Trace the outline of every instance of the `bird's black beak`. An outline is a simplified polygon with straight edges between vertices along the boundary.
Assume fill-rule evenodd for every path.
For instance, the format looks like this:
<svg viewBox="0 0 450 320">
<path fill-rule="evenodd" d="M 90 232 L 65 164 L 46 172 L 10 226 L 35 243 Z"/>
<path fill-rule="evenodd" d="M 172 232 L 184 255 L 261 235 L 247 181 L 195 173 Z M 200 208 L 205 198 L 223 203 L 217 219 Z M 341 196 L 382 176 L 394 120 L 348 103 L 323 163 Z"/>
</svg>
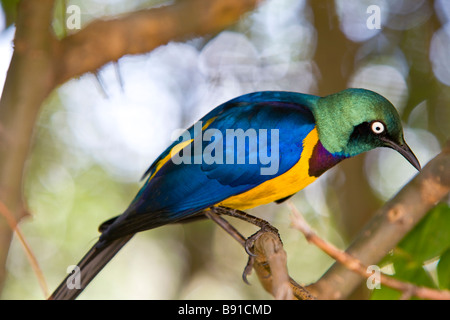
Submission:
<svg viewBox="0 0 450 320">
<path fill-rule="evenodd" d="M 381 140 L 386 144 L 386 146 L 395 150 L 398 152 L 406 159 L 419 171 L 421 170 L 421 166 L 417 158 L 412 151 L 408 145 L 403 141 L 403 143 L 402 144 L 398 144 L 395 142 L 386 138 L 382 138 Z"/>
</svg>

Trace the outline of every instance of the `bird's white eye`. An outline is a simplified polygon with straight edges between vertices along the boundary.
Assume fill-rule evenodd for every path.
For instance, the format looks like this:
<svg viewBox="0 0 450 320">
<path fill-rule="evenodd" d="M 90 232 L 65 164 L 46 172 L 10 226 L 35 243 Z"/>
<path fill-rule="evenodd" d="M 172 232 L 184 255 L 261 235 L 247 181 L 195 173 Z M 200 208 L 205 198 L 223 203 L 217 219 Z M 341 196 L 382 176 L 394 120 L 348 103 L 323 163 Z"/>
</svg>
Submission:
<svg viewBox="0 0 450 320">
<path fill-rule="evenodd" d="M 385 129 L 384 124 L 378 121 L 374 121 L 371 126 L 371 130 L 376 134 L 379 134 L 383 133 Z"/>
</svg>

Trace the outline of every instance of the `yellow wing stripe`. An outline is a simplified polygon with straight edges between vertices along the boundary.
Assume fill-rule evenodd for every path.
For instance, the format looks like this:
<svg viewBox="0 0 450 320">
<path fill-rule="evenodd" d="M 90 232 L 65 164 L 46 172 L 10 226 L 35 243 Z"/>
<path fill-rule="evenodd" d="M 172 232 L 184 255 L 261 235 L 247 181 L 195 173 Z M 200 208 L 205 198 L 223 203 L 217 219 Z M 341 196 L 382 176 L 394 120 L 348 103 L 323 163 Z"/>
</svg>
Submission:
<svg viewBox="0 0 450 320">
<path fill-rule="evenodd" d="M 208 128 L 211 123 L 217 118 L 217 117 L 218 116 L 214 117 L 208 120 L 202 127 L 202 131 L 203 131 L 207 128 Z"/>
<path fill-rule="evenodd" d="M 192 143 L 193 139 L 187 141 L 181 142 L 173 147 L 168 154 L 164 158 L 159 161 L 158 162 L 156 168 L 154 172 L 149 178 L 150 181 L 154 176 L 160 169 L 161 167 L 171 159 L 172 154 L 175 154 L 182 150 L 183 148 L 191 143 Z"/>
<path fill-rule="evenodd" d="M 175 154 L 179 153 L 182 149 L 190 144 L 195 140 L 193 139 L 185 141 L 178 143 L 180 144 L 176 144 L 164 158 L 158 161 L 156 168 L 152 175 L 149 178 L 150 181 L 154 176 L 160 169 L 160 168 L 170 160 L 173 154 Z M 202 126 L 202 131 L 203 131 L 218 117 L 214 117 L 210 119 Z"/>
<path fill-rule="evenodd" d="M 303 150 L 299 161 L 289 170 L 283 174 L 265 182 L 250 190 L 227 199 L 217 205 L 243 210 L 272 202 L 289 196 L 299 191 L 317 179 L 317 177 L 309 176 L 309 159 L 311 158 L 314 148 L 318 142 L 318 133 L 316 127 L 303 139 Z"/>
</svg>

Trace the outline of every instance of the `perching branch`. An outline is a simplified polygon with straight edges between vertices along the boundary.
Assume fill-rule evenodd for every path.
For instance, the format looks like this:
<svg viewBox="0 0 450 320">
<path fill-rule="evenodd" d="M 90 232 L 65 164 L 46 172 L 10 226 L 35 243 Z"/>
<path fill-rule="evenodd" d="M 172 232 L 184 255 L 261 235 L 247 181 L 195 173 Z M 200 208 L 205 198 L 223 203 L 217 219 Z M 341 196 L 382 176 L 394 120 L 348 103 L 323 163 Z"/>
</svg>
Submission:
<svg viewBox="0 0 450 320">
<path fill-rule="evenodd" d="M 310 300 L 315 299 L 307 290 L 298 284 L 288 275 L 287 266 L 287 255 L 283 248 L 280 238 L 272 231 L 266 231 L 262 229 L 258 232 L 258 236 L 253 244 L 252 248 L 254 256 L 249 256 L 249 262 L 244 271 L 243 277 L 245 282 L 247 282 L 246 277 L 254 268 L 260 282 L 266 291 L 273 295 L 277 300 L 289 300 L 294 298 L 300 300 Z M 245 248 L 247 239 L 240 234 L 231 224 L 216 213 L 211 210 L 204 213 L 206 216 L 215 222 L 229 234 Z"/>
<path fill-rule="evenodd" d="M 315 298 L 310 292 L 291 278 L 288 273 L 287 266 L 287 255 L 278 236 L 270 232 L 265 232 L 255 241 L 254 250 L 256 257 L 254 258 L 253 267 L 257 275 L 260 282 L 267 291 L 273 294 L 276 299 L 291 300 L 289 299 L 306 300 L 314 300 Z"/>
</svg>

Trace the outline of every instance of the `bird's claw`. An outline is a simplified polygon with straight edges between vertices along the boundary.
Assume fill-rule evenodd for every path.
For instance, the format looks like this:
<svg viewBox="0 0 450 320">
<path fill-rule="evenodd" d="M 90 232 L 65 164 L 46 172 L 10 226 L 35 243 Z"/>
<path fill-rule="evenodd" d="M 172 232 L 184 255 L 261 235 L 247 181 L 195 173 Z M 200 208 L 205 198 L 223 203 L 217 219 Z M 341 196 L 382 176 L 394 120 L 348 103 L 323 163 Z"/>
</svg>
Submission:
<svg viewBox="0 0 450 320">
<path fill-rule="evenodd" d="M 249 280 L 248 282 L 247 276 L 250 275 L 253 268 L 253 264 L 254 264 L 255 257 L 251 255 L 249 255 L 247 264 L 244 269 L 242 276 L 243 281 L 248 285 L 250 285 Z"/>
<path fill-rule="evenodd" d="M 262 234 L 266 232 L 270 232 L 277 235 L 281 242 L 281 239 L 277 228 L 274 227 L 270 224 L 268 223 L 261 226 L 260 230 L 259 230 L 248 238 L 246 239 L 245 244 L 245 250 L 249 256 L 257 256 L 254 252 L 253 248 L 256 241 Z"/>
<path fill-rule="evenodd" d="M 249 257 L 247 264 L 244 270 L 242 275 L 243 281 L 247 284 L 249 284 L 247 277 L 251 272 L 255 261 L 255 257 L 258 255 L 254 253 L 254 245 L 258 238 L 260 238 L 263 233 L 267 232 L 271 232 L 277 235 L 281 242 L 281 239 L 278 231 L 278 229 L 268 223 L 261 226 L 260 230 L 259 230 L 248 238 L 246 239 L 244 248 L 247 253 Z"/>
</svg>

